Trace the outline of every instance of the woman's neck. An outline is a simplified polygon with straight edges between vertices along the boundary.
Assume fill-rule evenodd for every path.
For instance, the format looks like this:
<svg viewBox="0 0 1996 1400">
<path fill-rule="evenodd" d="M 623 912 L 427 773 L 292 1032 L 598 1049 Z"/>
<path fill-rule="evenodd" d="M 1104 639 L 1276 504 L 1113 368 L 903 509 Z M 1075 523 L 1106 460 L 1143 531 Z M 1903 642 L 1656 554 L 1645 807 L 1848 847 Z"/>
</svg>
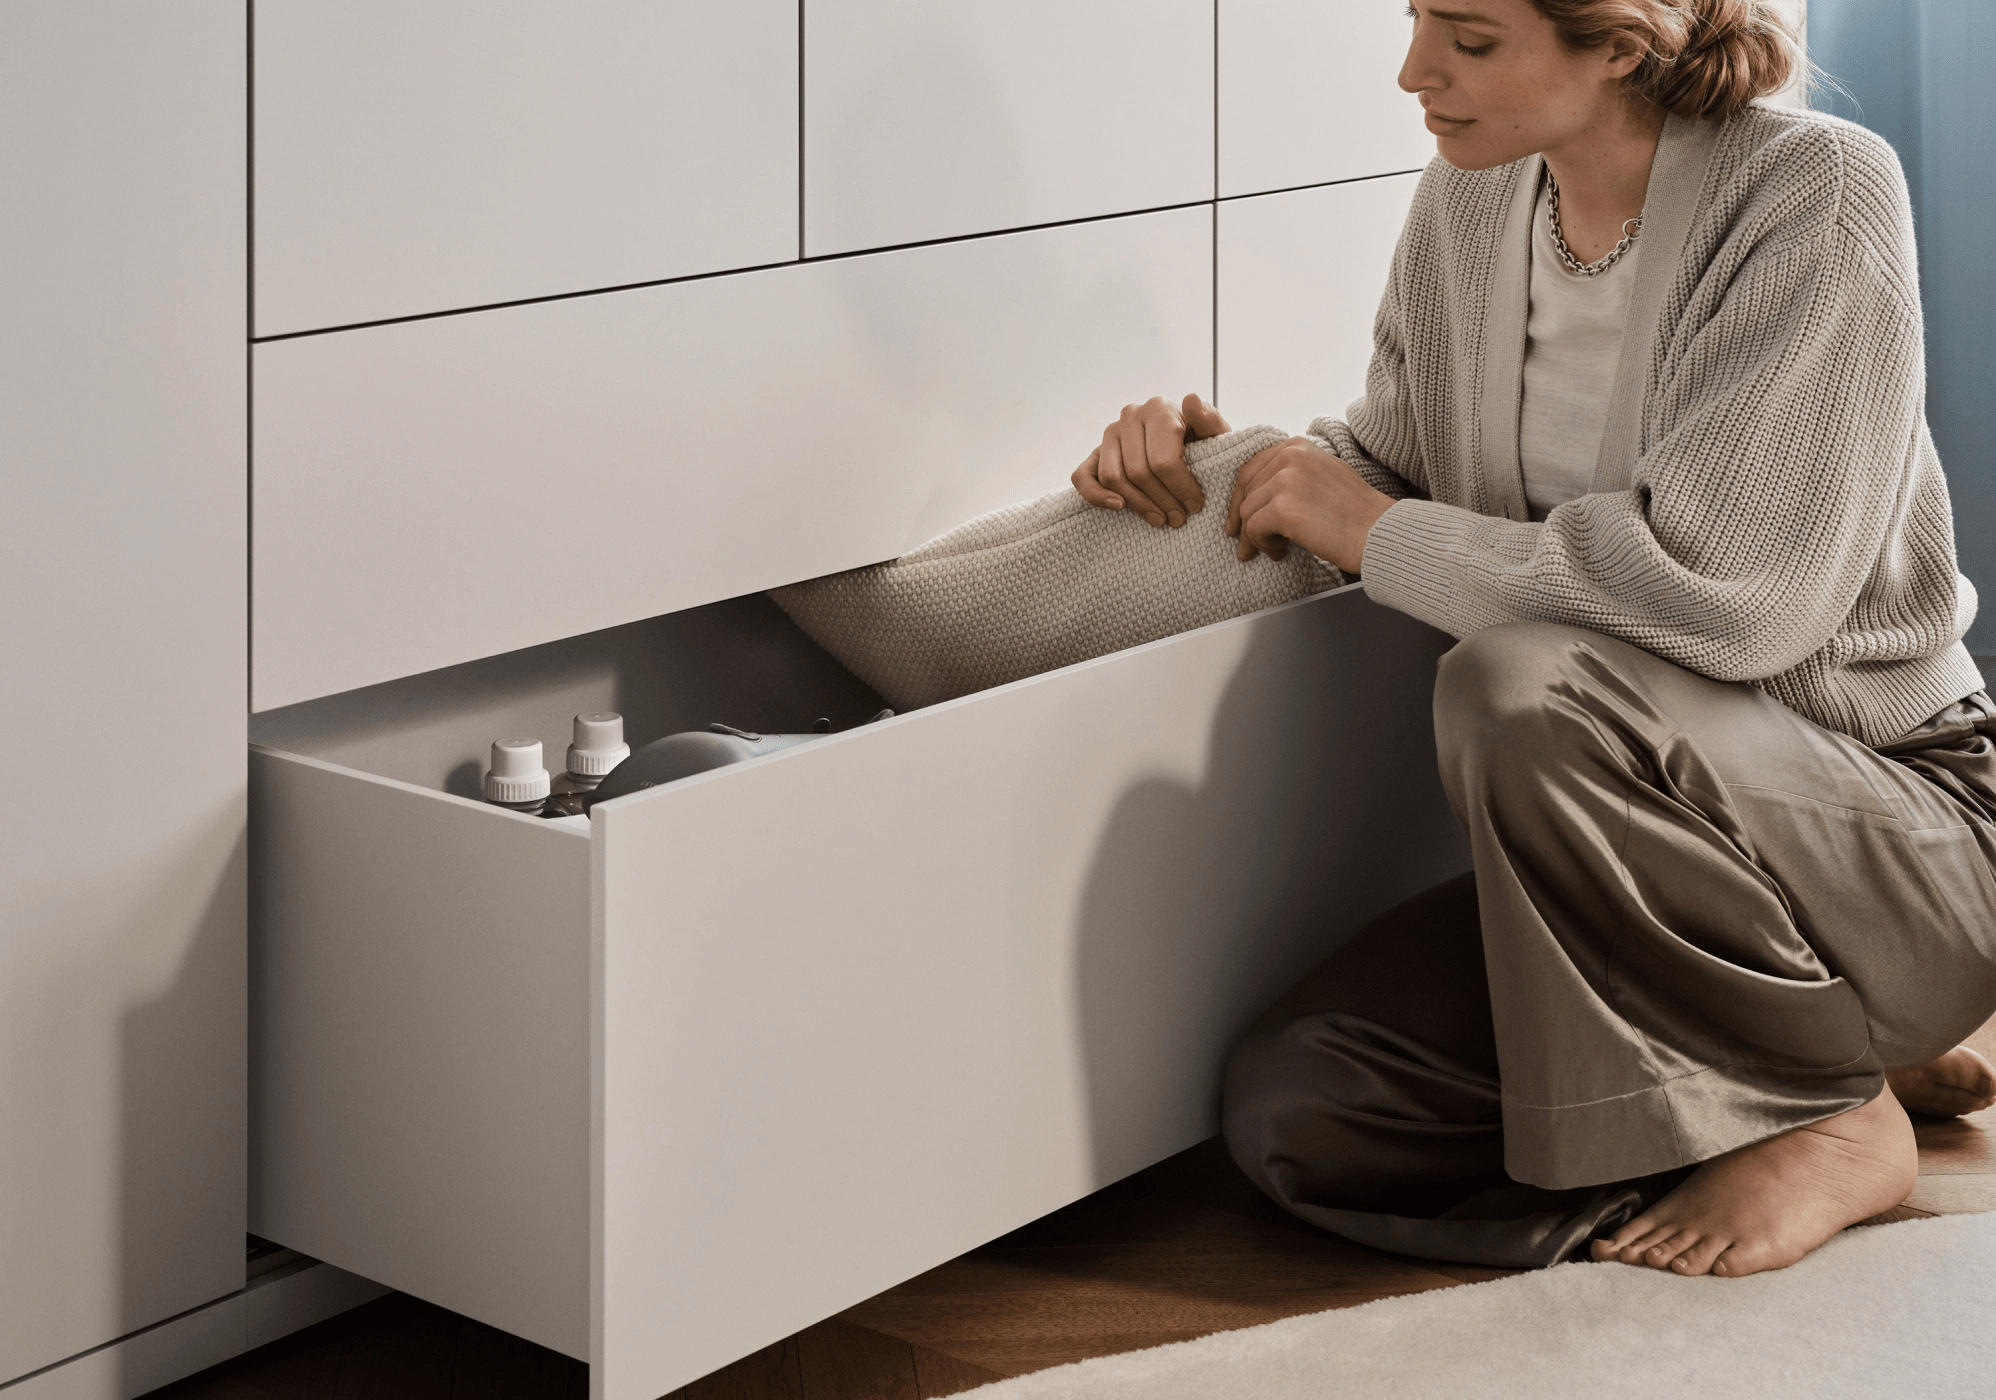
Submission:
<svg viewBox="0 0 1996 1400">
<path fill-rule="evenodd" d="M 1597 121 L 1571 140 L 1546 148 L 1543 155 L 1559 188 L 1561 232 L 1576 258 L 1589 263 L 1604 255 L 1622 236 L 1623 224 L 1642 213 L 1651 167 L 1666 114 L 1660 107 L 1617 102 Z"/>
</svg>

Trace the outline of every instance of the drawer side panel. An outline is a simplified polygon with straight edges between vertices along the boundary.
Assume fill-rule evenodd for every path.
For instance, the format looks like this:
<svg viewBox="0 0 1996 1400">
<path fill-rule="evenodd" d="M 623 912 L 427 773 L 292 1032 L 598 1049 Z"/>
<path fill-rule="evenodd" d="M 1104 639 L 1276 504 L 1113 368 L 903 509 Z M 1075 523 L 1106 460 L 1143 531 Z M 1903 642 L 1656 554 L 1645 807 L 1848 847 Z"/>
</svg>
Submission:
<svg viewBox="0 0 1996 1400">
<path fill-rule="evenodd" d="M 1375 912 L 1468 865 L 1434 768 L 1429 690 L 1446 637 L 1345 590 L 948 704 L 736 770 L 597 809 L 601 1013 L 598 1382 L 608 1400 L 655 1396 L 1204 1138 L 1215 1130 L 1218 1080 L 1226 1048 L 1267 1000 Z"/>
<path fill-rule="evenodd" d="M 588 1292 L 588 844 L 584 836 L 296 755 L 251 749 L 251 1231 L 315 1257 L 579 1358 L 586 1355 Z"/>
</svg>

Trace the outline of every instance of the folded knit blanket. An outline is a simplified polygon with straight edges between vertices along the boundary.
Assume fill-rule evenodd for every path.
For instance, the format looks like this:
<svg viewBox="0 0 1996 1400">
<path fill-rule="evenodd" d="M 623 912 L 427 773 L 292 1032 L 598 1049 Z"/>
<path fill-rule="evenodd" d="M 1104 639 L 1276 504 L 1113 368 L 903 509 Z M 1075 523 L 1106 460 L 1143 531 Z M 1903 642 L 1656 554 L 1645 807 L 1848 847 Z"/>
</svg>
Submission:
<svg viewBox="0 0 1996 1400">
<path fill-rule="evenodd" d="M 914 708 L 978 691 L 1336 587 L 1344 581 L 1338 570 L 1295 547 L 1281 563 L 1260 556 L 1241 564 L 1223 527 L 1235 475 L 1253 454 L 1287 439 L 1276 429 L 1259 425 L 1186 445 L 1185 461 L 1205 492 L 1208 506 L 1178 531 L 1153 527 L 1133 512 L 1091 508 L 1072 487 L 979 517 L 891 561 L 774 590 L 770 595 L 805 632 L 897 708 Z"/>
</svg>

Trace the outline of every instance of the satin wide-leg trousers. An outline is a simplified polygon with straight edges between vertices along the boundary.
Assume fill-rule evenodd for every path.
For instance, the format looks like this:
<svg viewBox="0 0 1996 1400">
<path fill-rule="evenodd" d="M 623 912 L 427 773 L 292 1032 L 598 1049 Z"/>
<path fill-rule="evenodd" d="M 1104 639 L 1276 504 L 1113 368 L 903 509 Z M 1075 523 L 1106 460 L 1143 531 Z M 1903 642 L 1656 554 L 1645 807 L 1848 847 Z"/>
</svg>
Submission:
<svg viewBox="0 0 1996 1400">
<path fill-rule="evenodd" d="M 1276 1201 L 1305 1220 L 1369 1244 L 1426 1257 L 1517 1266 L 1558 1262 L 1632 1217 L 1701 1161 L 1862 1105 L 1880 1092 L 1884 1068 L 1923 1062 L 1959 1043 L 1996 1009 L 1996 705 L 1978 692 L 1878 751 L 1809 721 L 1750 686 L 1717 682 L 1608 637 L 1552 623 L 1514 623 L 1475 633 L 1442 658 L 1433 703 L 1442 782 L 1470 841 L 1475 870 L 1387 911 L 1266 1010 L 1233 1054 L 1226 1073 L 1222 1124 L 1233 1159 Z"/>
</svg>

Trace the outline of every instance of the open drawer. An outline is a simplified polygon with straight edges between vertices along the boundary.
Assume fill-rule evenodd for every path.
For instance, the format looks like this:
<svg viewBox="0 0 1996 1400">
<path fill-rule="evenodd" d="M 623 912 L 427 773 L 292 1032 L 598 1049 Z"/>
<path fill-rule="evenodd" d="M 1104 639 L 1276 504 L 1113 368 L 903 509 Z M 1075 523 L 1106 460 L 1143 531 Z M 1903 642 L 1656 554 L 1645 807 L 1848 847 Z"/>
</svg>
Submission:
<svg viewBox="0 0 1996 1400">
<path fill-rule="evenodd" d="M 758 597 L 713 606 L 259 716 L 252 765 L 254 1232 L 590 1362 L 594 1396 L 648 1400 L 1212 1134 L 1224 1050 L 1263 1003 L 1366 918 L 1469 863 L 1434 770 L 1429 689 L 1446 637 L 1347 588 L 843 733 L 766 758 L 597 805 L 583 831 L 470 800 L 485 744 L 505 732 L 539 733 L 556 756 L 573 712 L 623 710 L 634 742 L 713 720 L 773 730 L 862 721 L 876 700 Z"/>
</svg>

